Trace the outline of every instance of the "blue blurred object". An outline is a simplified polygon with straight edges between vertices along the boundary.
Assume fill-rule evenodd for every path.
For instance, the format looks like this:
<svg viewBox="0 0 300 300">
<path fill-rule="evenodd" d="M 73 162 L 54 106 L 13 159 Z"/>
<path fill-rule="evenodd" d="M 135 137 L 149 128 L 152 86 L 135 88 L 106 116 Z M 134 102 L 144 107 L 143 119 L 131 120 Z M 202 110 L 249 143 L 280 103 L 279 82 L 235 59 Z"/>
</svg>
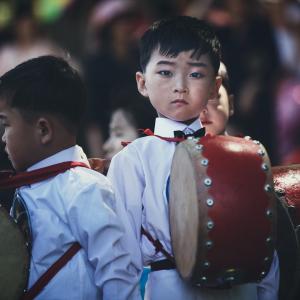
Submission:
<svg viewBox="0 0 300 300">
<path fill-rule="evenodd" d="M 144 267 L 140 281 L 140 287 L 141 291 L 142 299 L 144 299 L 145 289 L 146 284 L 148 277 L 148 276 L 151 271 L 150 267 Z"/>
</svg>

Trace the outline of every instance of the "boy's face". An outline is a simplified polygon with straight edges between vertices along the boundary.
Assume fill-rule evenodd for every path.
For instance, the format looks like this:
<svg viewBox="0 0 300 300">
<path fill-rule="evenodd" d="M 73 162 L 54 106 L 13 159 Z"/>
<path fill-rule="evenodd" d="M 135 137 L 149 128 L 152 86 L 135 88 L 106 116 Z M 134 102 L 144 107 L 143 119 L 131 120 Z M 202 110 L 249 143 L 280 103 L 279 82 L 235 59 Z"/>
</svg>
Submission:
<svg viewBox="0 0 300 300">
<path fill-rule="evenodd" d="M 121 109 L 114 111 L 109 126 L 110 128 L 109 137 L 106 141 L 103 146 L 105 153 L 105 158 L 110 159 L 121 150 L 123 149 L 121 142 L 128 142 L 132 141 L 138 137 L 137 130 L 127 117 L 125 112 Z"/>
<path fill-rule="evenodd" d="M 229 95 L 223 85 L 220 86 L 219 92 L 217 97 L 209 100 L 207 105 L 205 109 L 200 112 L 200 118 L 201 122 L 206 129 L 206 133 L 211 133 L 209 134 L 215 135 L 224 134 L 229 117 L 233 114 L 233 95 Z"/>
<path fill-rule="evenodd" d="M 201 55 L 200 59 L 191 58 L 192 50 L 188 51 L 180 52 L 177 57 L 168 57 L 161 55 L 157 48 L 153 53 L 144 73 L 136 72 L 136 78 L 139 92 L 144 96 L 149 98 L 151 103 L 158 113 L 159 116 L 165 117 L 175 121 L 184 122 L 197 118 L 206 105 L 209 98 L 213 98 L 217 93 L 221 80 L 216 78 L 210 61 L 208 55 Z"/>
<path fill-rule="evenodd" d="M 0 100 L 0 121 L 4 128 L 4 133 L 2 139 L 5 145 L 5 150 L 8 154 L 8 156 L 14 168 L 18 171 L 23 171 L 36 162 L 36 151 L 35 147 L 37 142 L 35 138 L 35 126 L 24 119 L 18 110 L 11 107 L 7 105 L 5 101 Z"/>
</svg>

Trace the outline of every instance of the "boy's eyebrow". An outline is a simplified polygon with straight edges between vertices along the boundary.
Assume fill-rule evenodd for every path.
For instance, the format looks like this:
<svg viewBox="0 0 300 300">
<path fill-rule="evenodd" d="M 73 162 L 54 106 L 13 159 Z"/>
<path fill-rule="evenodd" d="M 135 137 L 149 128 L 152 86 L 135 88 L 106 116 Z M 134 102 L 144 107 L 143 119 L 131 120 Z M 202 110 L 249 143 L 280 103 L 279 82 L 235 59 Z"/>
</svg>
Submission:
<svg viewBox="0 0 300 300">
<path fill-rule="evenodd" d="M 198 62 L 188 62 L 187 64 L 191 66 L 200 67 L 205 67 L 206 69 L 207 65 L 206 63 Z M 160 60 L 162 61 L 158 61 L 157 64 L 158 65 L 174 65 L 177 63 L 170 61 Z"/>
<path fill-rule="evenodd" d="M 165 65 L 163 64 L 168 65 L 175 65 L 175 62 L 168 61 L 162 60 L 160 61 L 159 62 L 158 60 L 157 65 Z"/>
<path fill-rule="evenodd" d="M 7 119 L 7 116 L 6 116 L 1 113 L 0 114 L 0 119 L 2 120 Z"/>
</svg>

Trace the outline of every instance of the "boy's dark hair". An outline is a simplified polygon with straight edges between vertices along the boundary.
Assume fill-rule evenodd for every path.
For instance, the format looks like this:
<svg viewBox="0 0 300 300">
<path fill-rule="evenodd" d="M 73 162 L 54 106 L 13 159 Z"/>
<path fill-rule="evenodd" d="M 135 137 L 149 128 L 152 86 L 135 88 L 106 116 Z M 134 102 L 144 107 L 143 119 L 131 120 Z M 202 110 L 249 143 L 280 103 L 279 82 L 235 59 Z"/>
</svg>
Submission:
<svg viewBox="0 0 300 300">
<path fill-rule="evenodd" d="M 4 74 L 0 79 L 0 100 L 5 101 L 10 107 L 18 109 L 24 118 L 29 120 L 40 113 L 50 113 L 60 118 L 64 123 L 67 128 L 73 132 L 77 131 L 85 109 L 86 103 L 86 93 L 84 85 L 81 78 L 76 70 L 71 67 L 68 62 L 61 58 L 52 56 L 42 56 L 37 58 L 31 59 L 21 64 Z"/>
<path fill-rule="evenodd" d="M 170 18 L 161 20 L 156 22 L 145 32 L 140 41 L 140 65 L 143 72 L 144 72 L 153 52 L 158 49 L 163 56 L 176 57 L 180 52 L 185 51 L 194 50 L 192 57 L 199 59 L 202 54 L 208 54 L 216 75 L 219 68 L 221 56 L 221 45 L 213 29 L 204 21 L 193 17 L 185 16 L 177 16 Z"/>
</svg>

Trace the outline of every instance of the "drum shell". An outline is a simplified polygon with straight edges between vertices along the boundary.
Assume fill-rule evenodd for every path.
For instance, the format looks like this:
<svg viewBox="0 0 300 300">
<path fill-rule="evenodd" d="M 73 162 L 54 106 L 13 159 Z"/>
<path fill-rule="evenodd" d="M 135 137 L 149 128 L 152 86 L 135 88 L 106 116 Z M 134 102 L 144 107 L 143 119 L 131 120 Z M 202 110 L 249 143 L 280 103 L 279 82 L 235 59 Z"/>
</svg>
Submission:
<svg viewBox="0 0 300 300">
<path fill-rule="evenodd" d="M 277 233 L 278 231 L 276 249 L 278 254 L 280 267 L 280 275 L 279 300 L 300 299 L 300 245 L 299 247 L 300 227 L 300 164 L 294 165 L 275 166 L 272 168 L 274 183 L 274 188 L 278 196 L 278 214 Z"/>
<path fill-rule="evenodd" d="M 272 175 L 270 171 L 270 163 L 265 149 L 260 143 L 240 138 L 225 136 L 206 136 L 198 140 L 188 140 L 178 145 L 173 158 L 170 180 L 170 220 L 172 245 L 178 271 L 183 279 L 197 285 L 213 287 L 225 287 L 229 285 L 250 282 L 255 282 L 262 279 L 267 273 L 272 262 L 276 232 L 276 202 L 272 186 Z M 187 257 L 183 252 L 192 247 L 196 249 L 189 251 Z M 183 211 L 190 211 L 190 216 L 184 215 Z M 183 226 L 183 232 L 177 230 Z M 186 164 L 189 171 L 184 171 Z M 190 204 L 193 208 L 185 208 Z M 189 223 L 194 224 L 189 227 Z"/>
<path fill-rule="evenodd" d="M 295 227 L 300 226 L 300 164 L 293 164 L 295 165 L 276 166 L 272 167 L 272 170 L 274 182 L 274 187 L 277 194 L 282 200 L 286 205 Z"/>
</svg>

